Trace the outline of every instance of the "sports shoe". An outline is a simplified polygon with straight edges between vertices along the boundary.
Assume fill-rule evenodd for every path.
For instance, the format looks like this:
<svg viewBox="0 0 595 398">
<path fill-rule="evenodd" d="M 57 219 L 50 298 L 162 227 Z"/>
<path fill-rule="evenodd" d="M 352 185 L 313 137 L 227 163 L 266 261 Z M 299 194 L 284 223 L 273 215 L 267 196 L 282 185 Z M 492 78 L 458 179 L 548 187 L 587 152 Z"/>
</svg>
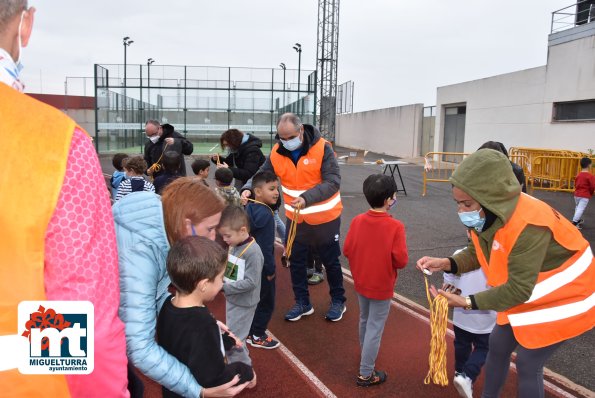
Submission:
<svg viewBox="0 0 595 398">
<path fill-rule="evenodd" d="M 335 322 L 341 320 L 342 316 L 345 312 L 346 308 L 345 304 L 341 302 L 335 301 L 336 302 L 332 302 L 330 307 L 328 311 L 325 316 L 327 320 Z"/>
<path fill-rule="evenodd" d="M 302 316 L 310 315 L 314 313 L 314 310 L 311 304 L 304 305 L 297 303 L 285 314 L 285 320 L 292 321 L 296 321 L 300 320 Z"/>
<path fill-rule="evenodd" d="M 266 335 L 262 337 L 258 337 L 253 335 L 249 335 L 247 339 L 247 343 L 254 347 L 266 349 L 274 349 L 279 347 L 280 343 L 265 334 Z"/>
<path fill-rule="evenodd" d="M 357 386 L 363 387 L 367 387 L 380 384 L 386 381 L 387 375 L 384 371 L 374 370 L 370 376 L 366 378 L 360 375 L 357 378 L 356 382 Z"/>
<path fill-rule="evenodd" d="M 472 382 L 470 378 L 464 373 L 457 373 L 454 378 L 453 383 L 460 396 L 464 398 L 472 398 L 473 391 L 472 388 Z"/>
<path fill-rule="evenodd" d="M 314 272 L 308 279 L 308 284 L 311 285 L 316 285 L 322 283 L 324 280 L 324 276 L 322 273 Z"/>
</svg>

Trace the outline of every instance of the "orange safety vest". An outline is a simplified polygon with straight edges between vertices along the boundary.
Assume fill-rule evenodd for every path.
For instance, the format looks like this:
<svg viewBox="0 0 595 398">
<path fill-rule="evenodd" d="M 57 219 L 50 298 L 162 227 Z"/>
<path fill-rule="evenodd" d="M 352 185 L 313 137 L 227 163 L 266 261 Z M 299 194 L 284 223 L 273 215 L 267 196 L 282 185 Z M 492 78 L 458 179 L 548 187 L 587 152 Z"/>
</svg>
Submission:
<svg viewBox="0 0 595 398">
<path fill-rule="evenodd" d="M 582 334 L 595 326 L 595 261 L 589 244 L 575 227 L 554 209 L 545 203 L 526 194 L 521 194 L 519 201 L 509 221 L 495 233 L 488 263 L 480 246 L 477 234 L 473 231 L 471 235 L 479 262 L 487 277 L 487 281 L 490 286 L 500 286 L 508 281 L 508 257 L 521 233 L 528 224 L 549 228 L 555 241 L 567 250 L 576 252 L 573 256 L 557 268 L 546 272 L 540 272 L 530 298 L 525 302 L 509 309 L 498 313 L 497 320 L 498 325 L 510 324 L 516 339 L 525 348 L 534 349 L 544 347 Z"/>
<path fill-rule="evenodd" d="M 294 208 L 290 204 L 294 199 L 309 189 L 314 187 L 322 182 L 321 173 L 321 169 L 326 141 L 321 138 L 309 149 L 308 153 L 298 159 L 297 166 L 290 157 L 280 155 L 277 151 L 279 144 L 275 144 L 271 152 L 270 159 L 274 169 L 275 174 L 279 177 L 284 199 L 284 205 L 287 218 L 293 220 L 294 212 Z M 317 225 L 329 222 L 339 217 L 343 208 L 339 190 L 334 195 L 323 201 L 312 204 L 305 208 L 300 210 L 297 223 L 305 222 L 311 225 Z"/>
<path fill-rule="evenodd" d="M 0 346 L 18 333 L 17 306 L 22 300 L 46 300 L 44 281 L 44 257 L 46 229 L 54 212 L 58 200 L 66 170 L 66 165 L 75 123 L 59 111 L 18 92 L 0 82 L 0 147 L 3 151 L 4 157 L 0 171 L 0 228 L 2 235 L 0 242 Z M 41 396 L 70 397 L 65 375 L 21 375 L 17 369 L 0 371 L 1 395 L 18 397 Z M 1 362 L 17 358 L 3 358 Z"/>
</svg>

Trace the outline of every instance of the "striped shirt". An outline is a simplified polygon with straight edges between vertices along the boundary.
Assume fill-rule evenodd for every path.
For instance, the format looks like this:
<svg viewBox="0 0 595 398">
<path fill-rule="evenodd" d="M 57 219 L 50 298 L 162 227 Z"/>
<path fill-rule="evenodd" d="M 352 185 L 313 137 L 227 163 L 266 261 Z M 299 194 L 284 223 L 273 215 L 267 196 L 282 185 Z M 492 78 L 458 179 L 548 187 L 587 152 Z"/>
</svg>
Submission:
<svg viewBox="0 0 595 398">
<path fill-rule="evenodd" d="M 142 181 L 144 184 L 142 191 L 146 191 L 155 192 L 155 188 L 153 184 L 140 176 L 134 176 L 122 181 L 119 186 L 115 199 L 117 201 L 128 194 L 132 193 L 132 181 Z"/>
</svg>

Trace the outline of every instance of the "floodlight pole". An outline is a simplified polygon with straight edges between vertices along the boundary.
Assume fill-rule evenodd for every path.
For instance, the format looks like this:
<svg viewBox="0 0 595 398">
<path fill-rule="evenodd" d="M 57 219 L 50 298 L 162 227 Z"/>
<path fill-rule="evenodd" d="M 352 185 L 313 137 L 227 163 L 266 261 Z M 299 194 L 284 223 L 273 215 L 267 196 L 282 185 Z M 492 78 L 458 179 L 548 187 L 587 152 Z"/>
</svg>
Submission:
<svg viewBox="0 0 595 398">
<path fill-rule="evenodd" d="M 150 111 L 150 66 L 156 61 L 152 58 L 148 58 L 147 61 L 147 86 L 148 92 L 147 97 L 147 101 L 149 108 L 149 113 Z M 153 116 L 148 116 L 151 117 Z"/>
<path fill-rule="evenodd" d="M 286 87 L 286 66 L 284 63 L 280 63 L 280 66 L 283 70 L 283 108 L 285 108 Z"/>
<path fill-rule="evenodd" d="M 134 41 L 129 39 L 131 38 L 127 36 L 123 38 L 124 54 L 124 82 L 123 80 L 124 86 L 124 97 L 126 97 L 127 77 L 127 47 L 131 45 Z"/>
<path fill-rule="evenodd" d="M 301 56 L 302 50 L 301 45 L 300 43 L 296 43 L 293 48 L 297 53 L 298 51 L 298 93 L 297 97 L 298 103 L 297 107 L 298 111 L 298 115 L 301 116 L 300 108 L 300 88 L 301 68 Z"/>
</svg>

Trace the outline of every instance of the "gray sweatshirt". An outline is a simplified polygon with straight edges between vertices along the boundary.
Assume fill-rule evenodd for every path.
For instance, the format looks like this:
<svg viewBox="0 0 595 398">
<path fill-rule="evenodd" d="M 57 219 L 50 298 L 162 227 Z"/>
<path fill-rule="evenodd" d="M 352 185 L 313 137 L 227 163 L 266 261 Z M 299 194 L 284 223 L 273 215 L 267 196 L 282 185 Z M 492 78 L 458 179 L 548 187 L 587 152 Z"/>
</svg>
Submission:
<svg viewBox="0 0 595 398">
<path fill-rule="evenodd" d="M 249 307 L 258 304 L 260 297 L 261 277 L 264 261 L 264 257 L 258 244 L 254 241 L 250 247 L 242 254 L 241 259 L 245 260 L 245 271 L 243 279 L 230 283 L 226 281 L 223 286 L 223 290 L 226 296 L 226 300 L 233 305 Z M 251 242 L 248 242 L 242 245 L 230 248 L 230 254 L 237 257 Z"/>
</svg>

